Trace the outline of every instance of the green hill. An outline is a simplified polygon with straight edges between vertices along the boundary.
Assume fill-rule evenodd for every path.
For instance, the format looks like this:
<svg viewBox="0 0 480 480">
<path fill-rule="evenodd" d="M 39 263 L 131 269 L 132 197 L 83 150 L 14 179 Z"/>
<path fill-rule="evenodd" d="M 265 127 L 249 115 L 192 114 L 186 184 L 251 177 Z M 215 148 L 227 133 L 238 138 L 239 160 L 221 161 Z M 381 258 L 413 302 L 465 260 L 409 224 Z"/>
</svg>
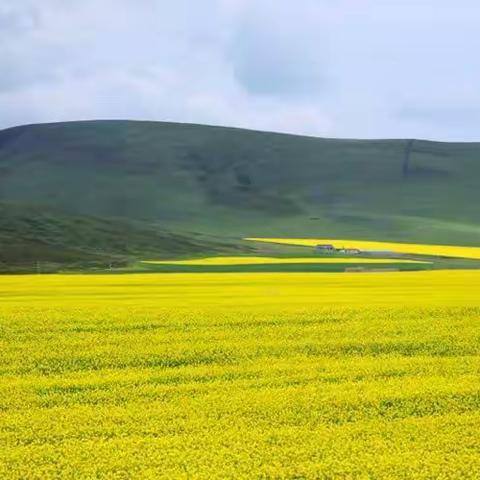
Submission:
<svg viewBox="0 0 480 480">
<path fill-rule="evenodd" d="M 335 140 L 206 126 L 150 122 L 114 121 L 91 121 L 23 126 L 0 131 L 0 197 L 2 219 L 0 225 L 0 261 L 7 265 L 21 258 L 51 260 L 51 254 L 57 262 L 123 259 L 185 255 L 242 249 L 239 239 L 244 236 L 317 236 L 329 238 L 350 236 L 355 238 L 474 245 L 480 244 L 480 193 L 478 187 L 480 176 L 480 143 L 441 143 L 417 140 Z"/>
</svg>

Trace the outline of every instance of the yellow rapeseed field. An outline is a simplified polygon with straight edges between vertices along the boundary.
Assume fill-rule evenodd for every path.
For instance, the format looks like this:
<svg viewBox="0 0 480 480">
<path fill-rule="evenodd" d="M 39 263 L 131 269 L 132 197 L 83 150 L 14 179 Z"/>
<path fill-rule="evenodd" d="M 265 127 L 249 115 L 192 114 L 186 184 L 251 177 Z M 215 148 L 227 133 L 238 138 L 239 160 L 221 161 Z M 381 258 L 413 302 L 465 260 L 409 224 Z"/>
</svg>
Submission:
<svg viewBox="0 0 480 480">
<path fill-rule="evenodd" d="M 473 247 L 442 245 L 414 244 L 406 243 L 394 243 L 371 241 L 365 241 L 350 239 L 319 239 L 293 238 L 289 239 L 285 238 L 252 238 L 244 238 L 251 241 L 303 246 L 314 246 L 320 244 L 331 244 L 338 248 L 356 248 L 364 250 L 383 251 L 391 251 L 399 253 L 436 256 L 440 256 L 456 258 L 480 259 L 480 247 Z"/>
<path fill-rule="evenodd" d="M 243 256 L 238 257 L 209 257 L 196 259 L 182 260 L 152 260 L 144 261 L 141 263 L 151 264 L 204 266 L 217 265 L 233 266 L 240 265 L 267 264 L 341 264 L 345 263 L 350 264 L 376 264 L 409 263 L 430 263 L 421 261 L 398 259 L 388 259 L 349 257 L 333 257 L 329 258 L 321 257 L 313 258 L 315 257 L 273 257 L 251 256 Z"/>
<path fill-rule="evenodd" d="M 109 275 L 0 276 L 0 478 L 5 479 L 357 479 L 478 479 L 480 470 L 480 271 L 446 271 L 371 273 L 195 273 Z"/>
</svg>

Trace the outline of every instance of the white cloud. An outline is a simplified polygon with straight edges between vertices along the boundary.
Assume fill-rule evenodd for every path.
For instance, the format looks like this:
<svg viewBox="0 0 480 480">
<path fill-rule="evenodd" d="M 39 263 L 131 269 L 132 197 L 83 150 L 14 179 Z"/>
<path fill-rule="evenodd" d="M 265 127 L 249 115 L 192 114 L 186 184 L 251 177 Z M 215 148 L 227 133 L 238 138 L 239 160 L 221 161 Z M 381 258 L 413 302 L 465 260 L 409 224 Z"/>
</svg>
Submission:
<svg viewBox="0 0 480 480">
<path fill-rule="evenodd" d="M 22 123 L 97 118 L 124 118 L 196 122 L 319 135 L 350 137 L 431 137 L 441 139 L 473 140 L 478 138 L 476 112 L 480 110 L 480 67 L 475 60 L 480 47 L 477 25 L 480 14 L 480 5 L 472 0 L 445 1 L 441 0 L 268 0 L 178 0 L 171 2 L 160 0 L 83 0 L 77 3 L 58 0 L 1 0 L 0 16 L 0 128 Z"/>
</svg>

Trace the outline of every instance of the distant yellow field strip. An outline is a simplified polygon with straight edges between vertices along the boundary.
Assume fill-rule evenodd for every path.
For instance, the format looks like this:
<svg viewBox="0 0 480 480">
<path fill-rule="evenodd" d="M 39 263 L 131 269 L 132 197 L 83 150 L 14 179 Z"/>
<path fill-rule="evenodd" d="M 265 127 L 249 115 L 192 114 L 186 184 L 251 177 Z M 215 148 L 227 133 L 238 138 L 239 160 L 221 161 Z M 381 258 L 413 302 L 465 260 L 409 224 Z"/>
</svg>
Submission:
<svg viewBox="0 0 480 480">
<path fill-rule="evenodd" d="M 400 253 L 404 253 L 437 256 L 441 256 L 457 258 L 480 259 L 480 247 L 453 246 L 445 245 L 412 244 L 404 243 L 393 243 L 355 240 L 351 239 L 323 239 L 289 238 L 250 238 L 244 238 L 250 241 L 303 246 L 314 246 L 320 244 L 330 244 L 338 248 L 356 248 L 364 250 L 381 251 L 390 251 Z"/>
<path fill-rule="evenodd" d="M 337 258 L 304 258 L 306 257 L 292 258 L 260 257 L 256 256 L 244 257 L 211 257 L 195 259 L 172 261 L 174 260 L 162 261 L 143 261 L 142 263 L 152 264 L 173 265 L 196 266 L 227 266 L 261 264 L 353 264 L 381 264 L 404 263 L 431 263 L 411 260 L 382 259 L 374 258 L 370 259 L 366 258 L 351 257 Z"/>
</svg>

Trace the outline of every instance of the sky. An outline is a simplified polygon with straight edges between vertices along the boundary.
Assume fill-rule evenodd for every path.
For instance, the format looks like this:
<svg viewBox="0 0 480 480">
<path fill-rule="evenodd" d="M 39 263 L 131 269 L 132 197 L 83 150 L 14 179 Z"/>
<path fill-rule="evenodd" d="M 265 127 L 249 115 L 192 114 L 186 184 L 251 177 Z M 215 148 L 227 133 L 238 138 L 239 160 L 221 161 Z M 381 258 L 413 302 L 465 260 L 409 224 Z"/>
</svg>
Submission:
<svg viewBox="0 0 480 480">
<path fill-rule="evenodd" d="M 0 128 L 30 123 L 95 119 L 136 119 L 211 124 L 328 137 L 357 138 L 424 138 L 448 141 L 480 141 L 480 2 L 476 0 L 68 0 L 0 0 Z"/>
</svg>

